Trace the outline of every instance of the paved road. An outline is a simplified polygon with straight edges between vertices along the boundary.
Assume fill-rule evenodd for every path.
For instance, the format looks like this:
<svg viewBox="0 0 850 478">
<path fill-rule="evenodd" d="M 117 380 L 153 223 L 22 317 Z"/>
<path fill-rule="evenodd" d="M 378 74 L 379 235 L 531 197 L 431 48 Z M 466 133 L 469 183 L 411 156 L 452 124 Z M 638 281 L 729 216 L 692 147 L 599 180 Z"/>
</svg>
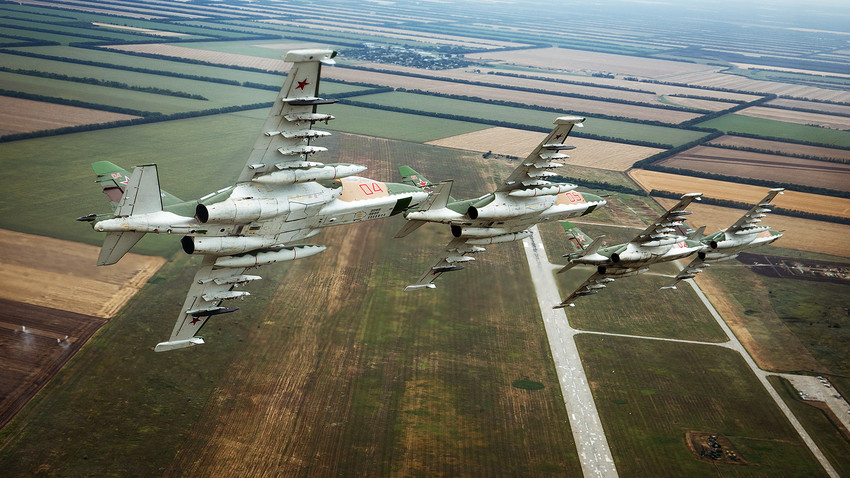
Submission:
<svg viewBox="0 0 850 478">
<path fill-rule="evenodd" d="M 693 280 L 685 280 L 694 290 L 729 339 L 723 343 L 714 343 L 618 334 L 580 331 L 570 327 L 563 309 L 553 310 L 552 305 L 560 303 L 560 295 L 552 273 L 561 267 L 549 263 L 537 226 L 531 228 L 532 237 L 522 241 L 526 254 L 549 342 L 563 394 L 571 426 L 585 477 L 598 476 L 612 477 L 618 476 L 601 422 L 586 377 L 574 339 L 577 332 L 631 337 L 635 338 L 710 345 L 728 348 L 738 351 L 770 396 L 785 415 L 829 476 L 839 478 L 838 474 L 766 378 L 770 375 L 778 375 L 760 369 L 738 339 Z"/>
<path fill-rule="evenodd" d="M 549 262 L 544 249 L 542 241 L 536 227 L 533 227 L 533 236 L 523 242 L 544 323 L 566 407 L 574 439 L 581 462 L 584 477 L 618 477 L 608 444 L 579 355 L 573 336 L 577 332 L 571 328 L 562 309 L 553 310 L 552 306 L 560 302 L 560 297 L 552 272 L 558 268 Z"/>
</svg>

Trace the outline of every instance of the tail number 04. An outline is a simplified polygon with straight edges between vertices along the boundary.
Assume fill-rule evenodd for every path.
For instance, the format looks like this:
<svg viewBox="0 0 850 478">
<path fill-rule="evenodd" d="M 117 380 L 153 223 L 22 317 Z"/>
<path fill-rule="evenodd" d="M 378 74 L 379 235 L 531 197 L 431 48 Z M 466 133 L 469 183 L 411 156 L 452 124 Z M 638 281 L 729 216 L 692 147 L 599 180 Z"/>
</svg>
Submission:
<svg viewBox="0 0 850 478">
<path fill-rule="evenodd" d="M 362 192 L 366 195 L 371 195 L 380 192 L 384 192 L 380 184 L 376 182 L 372 182 L 371 185 L 366 183 L 361 183 L 359 186 Z"/>
</svg>

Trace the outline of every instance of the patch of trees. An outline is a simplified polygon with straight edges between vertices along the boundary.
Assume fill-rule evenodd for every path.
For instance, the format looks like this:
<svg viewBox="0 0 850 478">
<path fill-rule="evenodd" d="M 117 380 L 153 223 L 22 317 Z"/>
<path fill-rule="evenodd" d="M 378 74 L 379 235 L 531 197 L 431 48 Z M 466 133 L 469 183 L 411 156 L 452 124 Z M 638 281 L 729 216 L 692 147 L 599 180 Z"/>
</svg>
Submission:
<svg viewBox="0 0 850 478">
<path fill-rule="evenodd" d="M 749 178 L 697 171 L 687 169 L 666 167 L 655 164 L 650 164 L 641 167 L 644 169 L 686 176 L 697 177 L 729 182 L 767 187 L 771 188 L 782 187 L 786 189 L 815 194 L 846 198 L 850 198 L 850 192 L 818 187 L 795 184 L 755 178 Z"/>
<path fill-rule="evenodd" d="M 95 78 L 79 77 L 74 77 L 62 74 L 32 70 L 11 69 L 0 66 L 0 71 L 10 72 L 18 74 L 81 83 L 143 92 L 162 95 L 193 99 L 197 100 L 208 101 L 206 97 L 196 94 L 191 94 L 186 92 L 176 91 L 149 86 L 130 85 L 125 83 L 114 81 L 100 80 Z"/>
<path fill-rule="evenodd" d="M 771 209 L 774 214 L 815 220 L 834 223 L 845 224 L 850 224 L 850 218 L 839 217 L 777 207 Z M 752 209 L 753 205 L 744 202 L 728 200 L 703 196 L 700 198 L 702 204 L 713 205 L 724 207 L 746 210 Z M 681 194 L 663 190 L 652 189 L 649 194 L 654 197 L 677 199 L 681 198 Z"/>
</svg>

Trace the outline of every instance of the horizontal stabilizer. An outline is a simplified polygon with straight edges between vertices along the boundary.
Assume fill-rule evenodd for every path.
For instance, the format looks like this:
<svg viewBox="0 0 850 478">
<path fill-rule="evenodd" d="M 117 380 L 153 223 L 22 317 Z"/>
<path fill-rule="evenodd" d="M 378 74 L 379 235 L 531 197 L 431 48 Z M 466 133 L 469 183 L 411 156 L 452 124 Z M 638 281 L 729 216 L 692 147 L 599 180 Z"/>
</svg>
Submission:
<svg viewBox="0 0 850 478">
<path fill-rule="evenodd" d="M 409 285 L 404 288 L 404 291 L 411 291 L 425 289 L 432 289 L 436 288 L 436 284 L 430 283 L 428 284 Z"/>
</svg>

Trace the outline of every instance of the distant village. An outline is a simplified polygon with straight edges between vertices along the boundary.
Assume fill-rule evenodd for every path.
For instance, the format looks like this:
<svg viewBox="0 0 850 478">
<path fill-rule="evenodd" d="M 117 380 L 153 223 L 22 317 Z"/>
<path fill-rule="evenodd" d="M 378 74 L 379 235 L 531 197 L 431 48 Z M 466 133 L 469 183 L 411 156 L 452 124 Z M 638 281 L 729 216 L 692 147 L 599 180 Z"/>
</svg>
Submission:
<svg viewBox="0 0 850 478">
<path fill-rule="evenodd" d="M 358 48 L 346 48 L 343 53 L 345 58 L 361 60 L 378 63 L 384 63 L 431 70 L 441 70 L 468 67 L 471 63 L 461 53 L 453 54 L 444 54 L 392 45 L 373 43 L 364 43 Z"/>
</svg>

